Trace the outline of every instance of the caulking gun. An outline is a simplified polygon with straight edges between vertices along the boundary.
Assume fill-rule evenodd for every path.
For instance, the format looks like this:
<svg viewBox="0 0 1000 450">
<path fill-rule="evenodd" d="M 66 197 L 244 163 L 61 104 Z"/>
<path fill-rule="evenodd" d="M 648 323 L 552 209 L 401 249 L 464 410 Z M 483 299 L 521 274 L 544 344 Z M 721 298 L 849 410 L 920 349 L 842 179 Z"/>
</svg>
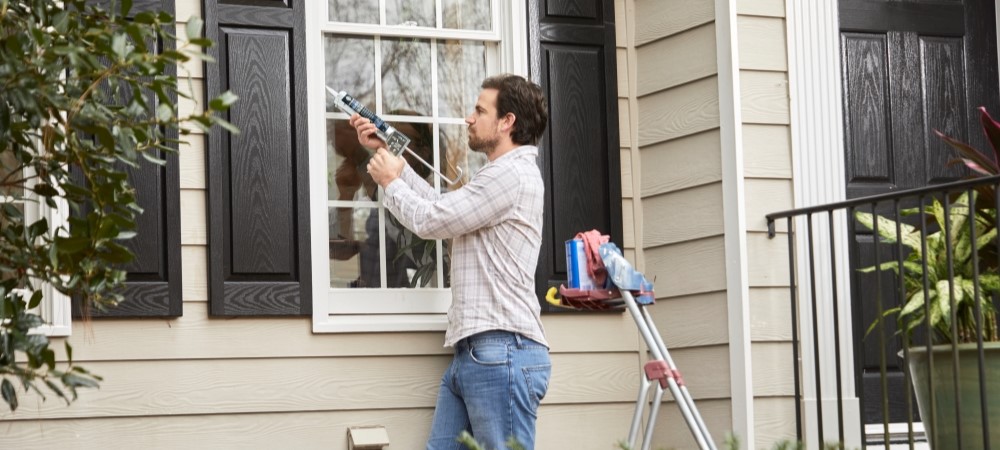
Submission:
<svg viewBox="0 0 1000 450">
<path fill-rule="evenodd" d="M 409 148 L 410 138 L 396 129 L 344 91 L 337 91 L 326 85 L 327 92 L 335 99 L 334 105 L 350 116 L 356 113 L 372 122 L 376 127 L 376 135 L 386 143 L 389 151 L 398 156 L 404 151 L 409 153 L 443 180 L 450 184 L 455 184 L 461 179 L 462 169 L 456 166 L 457 174 L 454 180 L 450 179 L 440 172 Z"/>
</svg>

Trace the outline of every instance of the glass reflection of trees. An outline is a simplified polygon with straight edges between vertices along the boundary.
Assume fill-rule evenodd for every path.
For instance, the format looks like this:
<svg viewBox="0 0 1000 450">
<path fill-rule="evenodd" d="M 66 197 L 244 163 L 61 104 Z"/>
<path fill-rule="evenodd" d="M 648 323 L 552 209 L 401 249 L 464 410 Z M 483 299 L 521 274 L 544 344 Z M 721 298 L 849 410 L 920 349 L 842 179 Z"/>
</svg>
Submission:
<svg viewBox="0 0 1000 450">
<path fill-rule="evenodd" d="M 457 189 L 487 161 L 484 155 L 468 152 L 464 117 L 473 110 L 481 81 L 486 77 L 489 55 L 498 54 L 497 43 L 463 40 L 325 34 L 325 83 L 336 90 L 344 90 L 394 123 L 397 128 L 412 139 L 411 148 L 432 165 L 437 158 L 442 172 L 450 178 L 457 176 L 456 167 L 461 166 L 464 173 L 462 182 L 451 186 L 433 179 L 430 171 L 417 161 L 409 160 L 409 165 L 432 184 L 447 189 Z M 334 283 L 354 287 L 387 287 L 426 286 L 435 281 L 437 241 L 425 241 L 404 228 L 386 211 L 379 215 L 377 187 L 364 168 L 372 152 L 360 146 L 353 130 L 344 119 L 332 119 L 327 122 L 329 153 L 329 199 L 342 202 L 330 211 L 330 252 L 334 274 Z M 440 0 L 441 23 L 435 24 L 435 0 L 386 0 L 384 24 L 451 29 L 491 30 L 491 2 L 479 0 Z M 330 21 L 365 24 L 380 24 L 378 1 L 354 0 L 328 0 Z M 381 286 L 379 245 L 385 246 L 386 286 Z M 431 121 L 399 121 L 400 116 L 417 116 Z M 380 242 L 379 217 L 384 218 L 385 242 Z M 332 113 L 338 112 L 328 96 L 325 110 Z M 446 250 L 442 256 L 447 276 L 447 254 Z"/>
<path fill-rule="evenodd" d="M 381 281 L 379 216 L 377 206 L 366 206 L 357 208 L 334 208 L 335 216 L 331 217 L 331 233 L 330 254 L 332 259 L 342 261 L 358 256 L 357 278 L 349 283 L 350 287 L 383 288 Z M 385 225 L 386 277 L 386 287 L 404 287 L 427 286 L 434 280 L 436 261 L 436 241 L 422 239 L 401 225 L 392 215 L 387 212 Z M 337 200 L 359 201 L 377 201 L 377 185 L 365 169 L 373 151 L 360 145 L 354 132 L 346 120 L 338 120 L 328 129 L 333 131 L 329 138 L 334 144 L 334 150 L 340 162 L 334 170 L 333 176 Z M 430 161 L 433 150 L 433 140 L 429 124 L 396 122 L 392 125 L 411 139 L 410 148 L 422 158 Z M 407 153 L 403 153 L 408 163 L 422 178 L 429 179 L 432 172 Z M 416 115 L 414 111 L 396 110 L 393 115 Z M 359 228 L 358 220 L 363 221 L 363 229 Z"/>
<path fill-rule="evenodd" d="M 387 0 L 385 4 L 386 15 L 385 23 L 389 25 L 413 25 L 421 27 L 488 31 L 492 29 L 490 4 L 489 0 L 441 0 L 442 22 L 439 27 L 435 22 L 435 0 Z M 365 24 L 379 24 L 378 0 L 328 0 L 328 19 L 333 22 Z"/>
</svg>

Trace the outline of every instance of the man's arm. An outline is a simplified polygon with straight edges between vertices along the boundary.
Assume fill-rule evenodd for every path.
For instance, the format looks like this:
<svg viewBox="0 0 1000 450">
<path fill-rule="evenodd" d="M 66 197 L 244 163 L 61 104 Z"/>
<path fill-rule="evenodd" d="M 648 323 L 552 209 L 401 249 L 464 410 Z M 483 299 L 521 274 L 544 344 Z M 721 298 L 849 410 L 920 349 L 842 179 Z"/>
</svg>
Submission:
<svg viewBox="0 0 1000 450">
<path fill-rule="evenodd" d="M 451 238 L 499 223 L 514 209 L 520 188 L 519 180 L 516 174 L 497 166 L 487 166 L 482 170 L 467 184 L 458 190 L 439 195 L 437 199 L 422 198 L 409 184 L 401 181 L 390 183 L 386 188 L 383 203 L 403 225 L 424 239 L 444 239 Z"/>
<path fill-rule="evenodd" d="M 422 178 L 407 164 L 399 178 L 404 182 L 422 198 L 430 200 L 435 200 L 441 197 L 442 194 L 429 183 L 426 179 Z"/>
</svg>

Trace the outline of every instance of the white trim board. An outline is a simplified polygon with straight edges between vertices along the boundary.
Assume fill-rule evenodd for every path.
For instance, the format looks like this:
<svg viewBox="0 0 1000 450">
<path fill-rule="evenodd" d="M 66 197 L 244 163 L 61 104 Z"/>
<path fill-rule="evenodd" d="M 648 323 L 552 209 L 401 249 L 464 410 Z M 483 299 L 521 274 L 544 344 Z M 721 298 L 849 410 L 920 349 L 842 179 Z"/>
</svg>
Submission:
<svg viewBox="0 0 1000 450">
<path fill-rule="evenodd" d="M 742 104 L 741 100 L 737 14 L 737 0 L 715 0 L 715 20 L 718 74 L 720 142 L 721 153 L 726 276 L 726 288 L 729 334 L 729 349 L 732 428 L 734 434 L 751 447 L 755 441 L 751 328 L 750 319 L 746 209 L 742 139 Z"/>
</svg>

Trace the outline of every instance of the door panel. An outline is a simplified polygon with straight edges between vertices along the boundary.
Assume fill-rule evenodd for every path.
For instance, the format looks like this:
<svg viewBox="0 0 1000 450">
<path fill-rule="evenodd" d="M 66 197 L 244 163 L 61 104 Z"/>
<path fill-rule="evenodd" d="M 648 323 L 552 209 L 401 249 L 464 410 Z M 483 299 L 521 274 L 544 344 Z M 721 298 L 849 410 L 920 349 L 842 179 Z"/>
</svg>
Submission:
<svg viewBox="0 0 1000 450">
<path fill-rule="evenodd" d="M 957 154 L 933 132 L 937 130 L 979 148 L 987 148 L 975 108 L 981 105 L 999 114 L 995 10 L 993 1 L 958 0 L 933 2 L 856 0 L 840 0 L 839 9 L 841 40 L 847 198 L 854 198 L 952 181 L 968 174 L 964 167 L 948 164 Z M 882 351 L 877 337 L 863 338 L 864 332 L 877 316 L 875 291 L 879 291 L 873 274 L 861 275 L 852 269 L 852 306 L 854 313 L 857 379 L 867 423 L 882 422 L 882 407 L 877 395 L 881 389 L 878 374 Z M 905 420 L 905 388 L 896 354 L 901 343 L 890 338 L 886 351 L 890 380 L 890 421 Z M 852 233 L 852 268 L 864 267 L 874 262 L 875 246 L 871 233 Z M 899 304 L 899 295 L 884 287 L 895 281 L 882 279 L 883 309 Z M 890 246 L 879 246 L 879 259 L 897 258 Z"/>
</svg>

